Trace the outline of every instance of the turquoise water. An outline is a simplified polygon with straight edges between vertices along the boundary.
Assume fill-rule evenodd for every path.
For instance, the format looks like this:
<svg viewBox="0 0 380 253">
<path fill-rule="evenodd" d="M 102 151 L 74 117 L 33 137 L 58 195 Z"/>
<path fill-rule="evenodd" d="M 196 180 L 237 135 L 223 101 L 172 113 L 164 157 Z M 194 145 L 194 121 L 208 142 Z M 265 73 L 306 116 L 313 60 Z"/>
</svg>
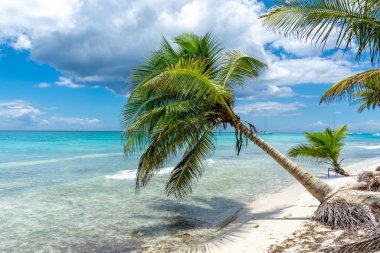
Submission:
<svg viewBox="0 0 380 253">
<path fill-rule="evenodd" d="M 0 132 L 0 252 L 128 252 L 151 244 L 155 241 L 169 238 L 179 231 L 184 230 L 194 233 L 211 230 L 235 211 L 244 208 L 246 204 L 263 194 L 277 191 L 294 182 L 290 177 L 259 149 L 249 144 L 237 158 L 234 149 L 234 136 L 230 134 L 219 134 L 215 154 L 208 160 L 203 176 L 195 186 L 191 197 L 180 203 L 163 195 L 164 185 L 167 179 L 171 164 L 152 180 L 150 184 L 137 195 L 134 190 L 134 175 L 139 158 L 124 158 L 122 152 L 122 144 L 119 132 Z M 343 165 L 352 163 L 364 158 L 372 158 L 380 155 L 380 137 L 371 135 L 352 135 L 348 137 L 343 156 L 345 159 Z M 262 137 L 284 153 L 292 146 L 304 141 L 303 134 L 273 134 Z M 318 167 L 313 162 L 307 163 L 300 161 L 302 165 L 317 174 L 325 173 L 325 169 Z"/>
</svg>

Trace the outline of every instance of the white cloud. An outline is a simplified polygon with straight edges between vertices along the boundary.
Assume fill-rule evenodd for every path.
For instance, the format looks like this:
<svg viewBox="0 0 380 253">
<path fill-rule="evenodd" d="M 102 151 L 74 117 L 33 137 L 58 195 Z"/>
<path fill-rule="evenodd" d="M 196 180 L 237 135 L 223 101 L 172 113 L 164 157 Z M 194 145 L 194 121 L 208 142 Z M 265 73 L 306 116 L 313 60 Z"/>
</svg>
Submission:
<svg viewBox="0 0 380 253">
<path fill-rule="evenodd" d="M 179 33 L 186 32 L 194 32 L 202 34 L 211 30 L 221 40 L 226 49 L 239 49 L 267 63 L 270 68 L 258 82 L 264 85 L 288 85 L 306 83 L 331 83 L 353 72 L 353 66 L 343 60 L 321 58 L 321 49 L 294 39 L 285 39 L 276 35 L 264 27 L 259 17 L 266 9 L 262 2 L 244 0 L 240 1 L 230 0 L 172 0 L 168 1 L 148 0 L 133 1 L 117 0 L 110 1 L 96 0 L 62 0 L 58 1 L 42 0 L 24 1 L 2 0 L 0 4 L 0 42 L 8 43 L 19 49 L 30 48 L 31 56 L 36 61 L 49 64 L 64 74 L 65 80 L 59 80 L 56 84 L 72 88 L 84 85 L 94 86 L 104 85 L 120 94 L 126 94 L 125 84 L 128 78 L 130 69 L 143 60 L 146 54 L 158 47 L 162 34 L 170 39 Z M 283 56 L 279 57 L 268 51 L 268 47 L 283 50 Z M 243 96 L 255 95 L 254 88 L 247 88 Z M 286 59 L 287 54 L 295 55 L 304 59 Z M 332 48 L 327 44 L 327 49 Z"/>
<path fill-rule="evenodd" d="M 51 84 L 50 83 L 42 82 L 36 85 L 38 88 L 47 88 L 51 86 Z"/>
<path fill-rule="evenodd" d="M 73 82 L 70 78 L 64 77 L 59 77 L 58 81 L 55 82 L 56 85 L 61 86 L 67 87 L 70 88 L 79 88 L 83 87 L 83 85 L 77 84 Z"/>
<path fill-rule="evenodd" d="M 290 87 L 281 87 L 274 85 L 270 85 L 266 87 L 265 86 L 263 90 L 255 92 L 256 94 L 248 96 L 245 96 L 241 94 L 246 94 L 244 91 L 246 90 L 244 89 L 237 93 L 241 95 L 241 97 L 237 97 L 237 100 L 242 100 L 246 101 L 255 100 L 261 98 L 287 98 L 297 96 L 298 94 L 294 92 L 292 88 Z"/>
<path fill-rule="evenodd" d="M 55 1 L 45 0 L 20 1 L 8 0 L 2 0 L 0 3 L 0 16 L 2 17 L 0 20 L 0 27 L 5 28 L 1 30 L 0 34 L 6 35 L 7 34 L 13 34 L 17 32 L 23 31 L 34 34 L 36 33 L 60 31 L 65 30 L 73 25 L 73 16 L 75 12 L 80 6 L 79 0 L 59 0 Z"/>
<path fill-rule="evenodd" d="M 99 119 L 95 118 L 88 118 L 68 117 L 58 117 L 54 116 L 49 119 L 48 124 L 65 123 L 63 124 L 70 125 L 75 125 L 84 126 L 97 127 L 101 126 L 101 122 Z"/>
<path fill-rule="evenodd" d="M 27 101 L 21 100 L 15 100 L 11 101 L 0 101 L 0 117 L 11 118 L 18 118 L 26 116 L 33 117 L 33 118 L 37 115 L 38 115 L 42 114 L 40 110 L 35 108 L 28 103 Z"/>
<path fill-rule="evenodd" d="M 327 127 L 330 125 L 322 121 L 317 121 L 309 125 L 316 127 Z"/>
<path fill-rule="evenodd" d="M 289 87 L 279 87 L 275 85 L 269 85 L 266 90 L 263 91 L 260 95 L 260 96 L 265 97 L 270 97 L 268 98 L 277 97 L 282 98 L 289 97 L 293 97 L 297 94 Z"/>
<path fill-rule="evenodd" d="M 313 58 L 291 59 L 286 59 L 270 63 L 269 65 L 269 69 L 262 78 L 262 80 L 271 83 L 275 83 L 283 85 L 289 85 L 307 83 L 333 83 L 357 72 L 353 70 L 352 63 L 344 60 L 335 60 L 318 57 L 311 57 Z"/>
<path fill-rule="evenodd" d="M 350 124 L 350 129 L 357 129 L 366 132 L 368 131 L 369 132 L 375 131 L 378 132 L 380 131 L 380 120 L 366 120 L 368 121 L 358 123 L 354 123 Z"/>
<path fill-rule="evenodd" d="M 26 125 L 30 126 L 34 126 L 39 124 L 38 115 L 44 114 L 40 110 L 32 106 L 29 102 L 22 100 L 13 100 L 11 101 L 0 101 L 0 129 L 15 129 L 22 128 Z"/>
<path fill-rule="evenodd" d="M 256 116 L 273 116 L 292 113 L 296 112 L 301 108 L 306 106 L 305 104 L 298 102 L 286 103 L 267 101 L 269 102 L 258 102 L 239 105 L 235 106 L 235 111 L 236 113 L 247 114 L 252 114 Z"/>
<path fill-rule="evenodd" d="M 281 87 L 285 88 L 287 86 L 305 84 L 331 84 L 343 79 L 358 72 L 359 70 L 357 66 L 348 61 L 344 60 L 331 59 L 319 57 L 310 57 L 306 58 L 281 59 L 268 63 L 269 68 L 259 79 L 237 90 L 238 97 L 256 96 L 258 88 L 264 89 L 269 86 Z"/>
<path fill-rule="evenodd" d="M 37 87 L 40 88 L 47 88 L 52 86 L 53 85 L 61 86 L 69 88 L 81 88 L 85 86 L 80 84 L 74 83 L 75 82 L 71 79 L 66 77 L 59 77 L 57 81 L 53 83 L 48 83 L 44 82 L 37 84 Z"/>
<path fill-rule="evenodd" d="M 86 117 L 82 118 L 78 117 L 70 117 L 48 116 L 46 112 L 43 112 L 27 101 L 21 100 L 12 100 L 10 101 L 0 101 L 0 129 L 4 130 L 32 130 L 37 129 L 41 130 L 48 129 L 62 130 L 95 129 L 102 127 L 101 121 L 96 118 L 90 118 Z M 49 110 L 56 109 L 53 107 L 45 109 Z"/>
<path fill-rule="evenodd" d="M 17 37 L 16 41 L 15 41 L 10 44 L 11 46 L 12 47 L 17 50 L 21 50 L 30 49 L 31 47 L 31 42 L 29 38 L 26 35 L 22 34 L 18 34 Z"/>
<path fill-rule="evenodd" d="M 300 57 L 305 57 L 319 55 L 323 52 L 322 51 L 320 47 L 317 47 L 313 44 L 302 41 L 289 39 L 290 38 L 285 38 L 279 35 L 278 39 L 273 42 L 272 46 L 277 49 L 282 49 L 289 53 L 293 54 Z"/>
</svg>

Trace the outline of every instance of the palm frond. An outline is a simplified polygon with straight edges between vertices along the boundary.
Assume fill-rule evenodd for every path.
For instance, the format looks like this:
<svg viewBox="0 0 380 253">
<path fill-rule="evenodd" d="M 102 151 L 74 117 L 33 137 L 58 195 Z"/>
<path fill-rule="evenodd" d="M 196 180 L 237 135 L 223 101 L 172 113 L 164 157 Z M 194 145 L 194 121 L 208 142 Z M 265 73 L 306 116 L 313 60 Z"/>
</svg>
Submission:
<svg viewBox="0 0 380 253">
<path fill-rule="evenodd" d="M 138 66 L 138 68 L 132 70 L 132 72 L 129 78 L 131 82 L 130 82 L 129 86 L 131 91 L 136 90 L 137 86 L 142 85 L 158 75 L 170 66 L 175 65 L 178 61 L 180 57 L 178 52 L 172 47 L 165 37 L 162 37 L 161 48 L 153 52 L 149 56 L 145 63 Z"/>
<path fill-rule="evenodd" d="M 258 76 L 260 71 L 267 67 L 267 65 L 254 58 L 250 57 L 242 52 L 236 51 L 230 51 L 225 54 L 221 64 L 221 68 L 220 73 L 222 82 L 226 87 L 229 82 L 233 83 L 242 84 L 248 79 Z"/>
<path fill-rule="evenodd" d="M 232 99 L 232 93 L 230 89 L 222 85 L 216 80 L 212 78 L 211 73 L 207 69 L 207 61 L 200 60 L 193 58 L 189 60 L 180 59 L 176 65 L 170 67 L 159 75 L 155 77 L 148 82 L 144 84 L 147 88 L 157 90 L 162 93 L 175 94 L 183 99 L 195 99 L 206 100 L 212 103 L 214 103 L 223 99 L 228 101 Z"/>
<path fill-rule="evenodd" d="M 205 159 L 212 153 L 215 148 L 215 137 L 213 133 L 209 130 L 198 136 L 194 136 L 193 140 L 189 142 L 188 153 L 187 151 L 182 159 L 175 167 L 172 171 L 165 190 L 168 196 L 173 195 L 178 199 L 182 199 L 192 192 L 192 183 L 200 177 L 202 173 L 202 170 Z"/>
<path fill-rule="evenodd" d="M 166 118 L 166 121 L 161 121 L 160 123 L 149 136 L 149 142 L 142 155 L 141 155 L 136 178 L 136 189 L 140 189 L 140 186 L 145 186 L 154 174 L 165 166 L 167 162 L 176 157 L 180 151 L 186 147 L 187 143 L 203 129 L 209 127 L 209 123 L 198 116 L 189 117 L 175 120 L 175 117 L 170 117 Z"/>
<path fill-rule="evenodd" d="M 287 0 L 272 8 L 264 15 L 262 16 L 264 25 L 287 36 L 292 36 L 304 40 L 309 40 L 325 45 L 333 31 L 337 31 L 338 36 L 335 42 L 336 49 L 343 47 L 345 51 L 355 43 L 358 44 L 356 58 L 358 61 L 366 51 L 369 51 L 371 62 L 374 64 L 380 61 L 380 0 Z"/>
<path fill-rule="evenodd" d="M 355 99 L 353 99 L 352 104 L 361 104 L 358 108 L 358 112 L 362 112 L 367 109 L 368 110 L 373 109 L 373 111 L 376 107 L 380 107 L 380 89 L 378 88 L 371 88 L 373 87 L 360 91 L 358 91 L 355 95 Z"/>
<path fill-rule="evenodd" d="M 367 92 L 372 90 L 374 92 L 380 92 L 380 69 L 376 69 L 363 72 L 347 78 L 335 84 L 326 91 L 321 98 L 320 103 L 329 103 L 346 99 L 351 102 L 359 98 L 364 97 L 369 95 Z M 380 96 L 375 96 L 372 98 L 380 100 Z"/>
<path fill-rule="evenodd" d="M 333 131 L 334 138 L 336 141 L 338 143 L 342 142 L 347 136 L 348 132 L 348 126 L 346 125 L 344 125 L 338 128 Z"/>
<path fill-rule="evenodd" d="M 316 146 L 324 146 L 326 144 L 325 140 L 323 136 L 323 132 L 305 132 L 305 136 L 307 140 L 311 143 Z"/>
<path fill-rule="evenodd" d="M 211 33 L 207 33 L 203 36 L 200 36 L 193 33 L 185 33 L 175 37 L 174 40 L 175 43 L 180 46 L 181 50 L 180 52 L 181 56 L 189 58 L 196 57 L 209 61 L 209 64 L 212 65 L 218 60 L 219 54 L 222 50 L 221 46 L 219 41 L 215 39 Z"/>
<path fill-rule="evenodd" d="M 308 140 L 309 144 L 301 144 L 294 147 L 289 150 L 288 155 L 291 157 L 308 157 L 317 159 L 317 161 L 326 161 L 333 166 L 339 164 L 339 158 L 343 145 L 343 141 L 346 137 L 348 132 L 348 127 L 345 125 L 333 130 L 328 128 L 321 132 L 315 132 L 311 133 L 309 132 L 305 132 L 306 139 Z"/>
<path fill-rule="evenodd" d="M 312 145 L 301 144 L 291 148 L 288 152 L 288 156 L 291 157 L 307 157 L 318 158 L 316 159 L 322 158 L 322 154 L 320 152 L 316 147 Z"/>
<path fill-rule="evenodd" d="M 124 153 L 132 155 L 144 149 L 148 140 L 146 138 L 152 134 L 157 129 L 166 128 L 170 129 L 177 124 L 181 124 L 183 119 L 194 117 L 195 116 L 202 120 L 202 115 L 206 118 L 213 114 L 210 112 L 199 110 L 200 105 L 196 104 L 191 100 L 186 100 L 184 101 L 178 101 L 174 103 L 170 103 L 165 105 L 152 108 L 148 111 L 139 114 L 137 118 L 129 125 L 124 132 L 124 136 L 126 137 L 124 144 Z M 198 113 L 201 111 L 201 115 Z"/>
</svg>

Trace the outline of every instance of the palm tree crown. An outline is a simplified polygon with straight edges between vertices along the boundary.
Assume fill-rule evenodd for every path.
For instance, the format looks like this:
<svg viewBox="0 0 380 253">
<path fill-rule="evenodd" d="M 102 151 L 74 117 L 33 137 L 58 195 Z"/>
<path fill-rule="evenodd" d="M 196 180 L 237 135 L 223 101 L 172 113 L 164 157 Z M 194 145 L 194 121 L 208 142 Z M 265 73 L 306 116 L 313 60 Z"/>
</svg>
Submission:
<svg viewBox="0 0 380 253">
<path fill-rule="evenodd" d="M 123 122 L 126 128 L 124 133 L 125 139 L 124 149 L 127 154 L 143 151 L 138 167 L 136 187 L 144 186 L 155 173 L 173 158 L 178 158 L 182 154 L 178 163 L 173 170 L 166 187 L 166 193 L 180 199 L 186 196 L 191 190 L 192 181 L 201 175 L 203 162 L 213 151 L 215 147 L 215 139 L 214 130 L 237 121 L 238 117 L 231 111 L 234 101 L 233 89 L 235 84 L 243 84 L 246 79 L 258 76 L 259 72 L 267 66 L 263 63 L 238 51 L 222 52 L 220 45 L 209 33 L 204 36 L 198 36 L 194 34 L 183 34 L 174 38 L 175 48 L 164 38 L 160 49 L 152 53 L 145 63 L 135 70 L 131 76 L 132 84 L 132 90 L 123 114 Z M 240 152 L 242 140 L 242 134 L 237 132 L 237 148 Z"/>
<path fill-rule="evenodd" d="M 346 125 L 345 125 L 334 130 L 328 128 L 321 132 L 317 132 L 311 133 L 309 132 L 305 132 L 306 138 L 310 144 L 301 144 L 294 147 L 289 150 L 288 155 L 291 157 L 300 157 L 315 158 L 319 162 L 326 162 L 331 165 L 333 170 L 338 173 L 346 176 L 350 175 L 342 169 L 340 165 L 341 165 L 340 154 L 344 145 L 343 140 L 347 137 L 348 129 Z"/>
</svg>

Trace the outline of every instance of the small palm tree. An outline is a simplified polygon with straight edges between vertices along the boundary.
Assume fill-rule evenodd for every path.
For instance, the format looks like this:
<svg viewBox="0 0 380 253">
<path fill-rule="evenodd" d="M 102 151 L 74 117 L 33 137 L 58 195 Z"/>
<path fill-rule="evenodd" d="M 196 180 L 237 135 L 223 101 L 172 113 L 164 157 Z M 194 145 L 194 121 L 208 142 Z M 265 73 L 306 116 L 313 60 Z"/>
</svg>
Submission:
<svg viewBox="0 0 380 253">
<path fill-rule="evenodd" d="M 153 175 L 159 171 L 169 161 L 175 158 L 180 159 L 172 171 L 166 186 L 166 193 L 180 199 L 184 198 L 192 189 L 192 183 L 201 176 L 204 162 L 212 153 L 215 148 L 215 131 L 230 126 L 235 130 L 236 140 L 236 150 L 238 155 L 242 147 L 243 138 L 247 138 L 267 153 L 302 184 L 316 198 L 321 202 L 333 189 L 326 183 L 312 175 L 278 151 L 255 134 L 255 127 L 251 124 L 240 120 L 239 116 L 233 112 L 234 100 L 234 88 L 238 85 L 243 85 L 247 79 L 256 77 L 267 66 L 258 60 L 238 51 L 231 51 L 223 52 L 218 42 L 209 33 L 204 36 L 192 34 L 183 34 L 174 38 L 175 48 L 164 38 L 160 49 L 153 52 L 132 74 L 131 92 L 123 113 L 123 121 L 125 128 L 124 135 L 125 139 L 124 148 L 126 154 L 131 155 L 142 151 L 138 167 L 136 179 L 136 188 L 146 185 Z"/>
<path fill-rule="evenodd" d="M 344 176 L 350 176 L 345 170 L 341 168 L 341 163 L 343 159 L 340 159 L 340 155 L 343 145 L 343 140 L 347 137 L 348 129 L 346 125 L 345 125 L 334 130 L 328 128 L 321 132 L 313 132 L 315 133 L 305 132 L 305 134 L 307 139 L 310 144 L 301 144 L 294 147 L 289 150 L 288 155 L 291 157 L 302 157 L 313 158 L 317 160 L 317 162 L 325 162 L 329 164 L 335 172 Z"/>
<path fill-rule="evenodd" d="M 368 53 L 371 62 L 373 66 L 380 63 L 380 0 L 287 0 L 272 8 L 262 17 L 265 25 L 277 32 L 283 33 L 284 35 L 312 41 L 324 45 L 331 36 L 332 33 L 337 32 L 335 45 L 336 49 L 343 48 L 345 53 L 348 49 L 356 50 L 356 60 L 360 60 L 362 56 Z M 377 95 L 380 91 L 380 69 L 373 69 L 347 78 L 335 84 L 323 94 L 320 102 L 332 103 L 331 102 L 347 99 L 352 102 L 362 101 L 363 103 L 359 108 L 359 112 L 365 109 L 375 108 L 380 106 L 380 96 Z"/>
</svg>

